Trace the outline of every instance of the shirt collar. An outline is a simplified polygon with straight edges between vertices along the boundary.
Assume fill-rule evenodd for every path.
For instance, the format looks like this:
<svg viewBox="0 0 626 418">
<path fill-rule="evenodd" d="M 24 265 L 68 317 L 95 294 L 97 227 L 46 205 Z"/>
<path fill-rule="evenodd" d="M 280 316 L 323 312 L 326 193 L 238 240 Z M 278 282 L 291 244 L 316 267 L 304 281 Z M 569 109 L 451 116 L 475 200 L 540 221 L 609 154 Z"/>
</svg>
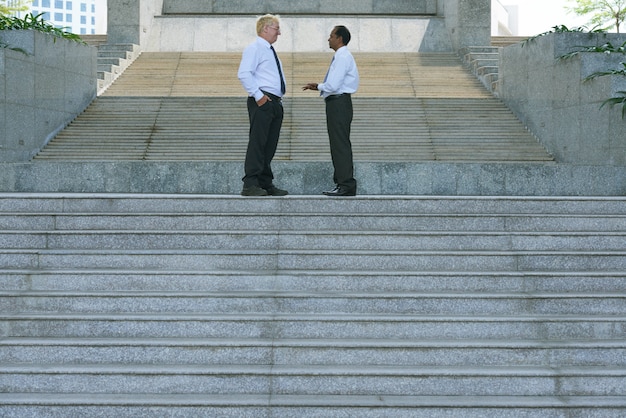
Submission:
<svg viewBox="0 0 626 418">
<path fill-rule="evenodd" d="M 257 42 L 258 42 L 262 45 L 269 49 L 271 46 L 271 45 L 268 41 L 263 38 L 259 36 L 257 38 Z"/>
<path fill-rule="evenodd" d="M 347 46 L 345 45 L 339 48 L 335 51 L 335 55 L 339 55 L 345 53 L 347 50 Z"/>
</svg>

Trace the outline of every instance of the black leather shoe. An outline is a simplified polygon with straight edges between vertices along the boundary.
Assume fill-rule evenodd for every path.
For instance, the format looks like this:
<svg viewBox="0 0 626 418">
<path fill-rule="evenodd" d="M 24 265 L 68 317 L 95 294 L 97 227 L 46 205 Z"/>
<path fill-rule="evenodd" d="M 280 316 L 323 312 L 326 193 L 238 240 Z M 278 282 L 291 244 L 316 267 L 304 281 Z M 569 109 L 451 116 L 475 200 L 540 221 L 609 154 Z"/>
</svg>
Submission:
<svg viewBox="0 0 626 418">
<path fill-rule="evenodd" d="M 339 186 L 336 186 L 333 190 L 329 191 L 324 191 L 323 194 L 327 196 L 335 197 L 354 196 L 356 195 L 356 190 L 354 189 L 349 189 L 343 188 Z"/>
<path fill-rule="evenodd" d="M 288 191 L 284 190 L 278 188 L 273 185 L 272 185 L 269 187 L 265 188 L 266 191 L 268 195 L 273 196 L 283 196 L 288 195 Z"/>
<path fill-rule="evenodd" d="M 258 186 L 250 186 L 248 187 L 244 187 L 241 193 L 242 196 L 268 196 L 268 192 L 264 189 L 263 189 Z"/>
</svg>

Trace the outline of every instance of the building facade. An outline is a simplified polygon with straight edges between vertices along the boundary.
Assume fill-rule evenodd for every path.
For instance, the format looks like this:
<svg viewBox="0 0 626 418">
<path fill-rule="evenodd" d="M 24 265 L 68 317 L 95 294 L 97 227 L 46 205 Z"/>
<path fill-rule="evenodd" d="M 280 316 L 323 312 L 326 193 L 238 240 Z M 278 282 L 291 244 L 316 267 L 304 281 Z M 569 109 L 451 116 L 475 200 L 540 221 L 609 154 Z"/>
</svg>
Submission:
<svg viewBox="0 0 626 418">
<path fill-rule="evenodd" d="M 107 25 L 106 21 L 107 13 L 107 0 L 33 0 L 29 10 L 18 14 L 21 18 L 27 13 L 32 13 L 35 15 L 43 14 L 44 20 L 60 28 L 64 28 L 69 32 L 81 35 L 92 34 L 105 34 Z"/>
</svg>

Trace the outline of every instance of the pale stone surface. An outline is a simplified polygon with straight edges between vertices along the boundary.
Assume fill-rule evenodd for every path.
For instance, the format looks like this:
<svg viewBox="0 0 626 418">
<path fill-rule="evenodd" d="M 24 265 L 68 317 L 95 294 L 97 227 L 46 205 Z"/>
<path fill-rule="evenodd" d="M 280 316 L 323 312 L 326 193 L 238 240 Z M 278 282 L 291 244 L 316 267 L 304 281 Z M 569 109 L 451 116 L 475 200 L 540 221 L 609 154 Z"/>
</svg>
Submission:
<svg viewBox="0 0 626 418">
<path fill-rule="evenodd" d="M 333 0 L 240 0 L 236 1 L 228 0 L 165 0 L 163 5 L 164 13 L 173 14 L 211 14 L 215 13 L 230 14 L 250 14 L 253 10 L 255 14 L 274 13 L 348 14 L 435 14 L 437 10 L 437 0 L 344 0 L 340 2 Z"/>
<path fill-rule="evenodd" d="M 382 163 L 356 161 L 355 176 L 359 183 L 359 195 L 428 195 L 509 196 L 626 196 L 626 166 L 527 164 L 496 164 L 438 163 Z M 0 171 L 0 192 L 53 192 L 62 191 L 103 193 L 182 193 L 239 194 L 241 190 L 242 162 L 138 162 L 58 162 L 6 163 Z M 292 195 L 316 195 L 332 187 L 332 163 L 328 162 L 297 163 L 276 161 L 272 164 L 277 186 L 288 189 Z M 206 179 L 220 179 L 220 181 L 210 181 Z"/>
<path fill-rule="evenodd" d="M 327 38 L 335 25 L 344 25 L 351 31 L 352 37 L 349 48 L 355 52 L 434 52 L 451 51 L 452 47 L 441 18 L 411 17 L 297 17 L 283 16 L 281 20 L 281 35 L 275 45 L 277 50 L 287 52 L 323 52 L 328 50 Z M 256 35 L 255 27 L 256 17 L 178 17 L 158 17 L 151 32 L 152 36 L 146 46 L 145 51 L 171 52 L 176 51 L 241 51 Z"/>
</svg>

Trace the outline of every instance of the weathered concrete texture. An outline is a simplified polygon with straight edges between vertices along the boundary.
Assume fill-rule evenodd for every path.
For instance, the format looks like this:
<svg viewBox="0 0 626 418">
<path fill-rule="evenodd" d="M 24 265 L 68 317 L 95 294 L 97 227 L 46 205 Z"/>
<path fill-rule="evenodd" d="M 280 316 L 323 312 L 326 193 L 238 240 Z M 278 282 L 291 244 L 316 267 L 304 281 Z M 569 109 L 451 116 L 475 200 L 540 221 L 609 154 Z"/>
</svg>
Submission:
<svg viewBox="0 0 626 418">
<path fill-rule="evenodd" d="M 136 1 L 120 0 L 107 0 L 108 13 L 107 26 L 107 42 L 111 44 L 120 43 L 128 43 L 140 45 L 144 45 L 150 35 L 154 17 L 161 14 L 163 6 L 163 0 L 140 0 Z"/>
<path fill-rule="evenodd" d="M 95 48 L 35 31 L 0 31 L 0 40 L 11 48 L 0 48 L 0 138 L 0 161 L 24 161 L 30 159 L 45 143 L 49 137 L 68 123 L 85 108 L 96 96 L 97 53 Z"/>
<path fill-rule="evenodd" d="M 437 0 L 345 0 L 340 2 L 333 0 L 243 0 L 236 1 L 227 0 L 164 0 L 163 14 L 261 14 L 265 13 L 284 14 L 298 13 L 305 14 L 435 14 L 437 10 Z"/>
<path fill-rule="evenodd" d="M 275 45 L 278 50 L 286 52 L 322 52 L 328 50 L 328 36 L 333 27 L 339 24 L 347 26 L 352 34 L 350 49 L 355 52 L 449 52 L 453 50 L 445 26 L 444 19 L 439 17 L 428 17 L 364 16 L 323 16 L 309 17 L 281 15 L 281 35 Z M 225 52 L 240 51 L 255 37 L 256 16 L 246 16 L 225 18 L 218 16 L 159 16 L 154 21 L 151 38 L 144 49 L 150 52 L 207 51 Z"/>
<path fill-rule="evenodd" d="M 626 166 L 591 166 L 548 164 L 479 164 L 447 163 L 393 163 L 355 162 L 355 175 L 359 183 L 358 192 L 363 195 L 424 195 L 515 196 L 626 196 Z M 0 176 L 0 192 L 8 192 L 181 193 L 240 194 L 243 162 L 147 162 L 44 162 L 4 164 Z M 315 195 L 332 187 L 332 166 L 330 162 L 291 163 L 286 161 L 273 163 L 276 185 L 296 195 Z"/>
<path fill-rule="evenodd" d="M 440 0 L 439 15 L 445 16 L 445 22 L 454 50 L 457 51 L 467 46 L 486 45 L 490 45 L 491 39 L 491 0 Z"/>
<path fill-rule="evenodd" d="M 130 4 L 123 0 L 108 0 L 109 16 L 108 36 L 111 43 L 131 43 L 140 45 L 146 51 L 227 51 L 240 50 L 254 34 L 256 16 L 268 12 L 283 14 L 283 35 L 278 45 L 283 51 L 317 51 L 326 49 L 325 40 L 333 26 L 344 23 L 356 35 L 352 45 L 358 51 L 440 52 L 457 50 L 467 45 L 488 45 L 490 37 L 490 0 L 355 1 L 332 3 L 325 0 L 288 2 L 268 0 L 260 6 L 258 2 L 172 1 L 156 0 L 143 0 Z M 246 17 L 228 19 L 228 23 L 216 17 L 224 14 L 235 15 L 240 14 Z M 308 18 L 309 13 L 317 17 Z"/>
<path fill-rule="evenodd" d="M 620 68 L 620 64 L 624 59 L 623 54 L 611 54 L 584 52 L 566 60 L 560 57 L 588 46 L 597 46 L 610 42 L 614 45 L 620 45 L 626 41 L 626 35 L 601 34 L 564 33 L 542 36 L 523 44 L 514 45 L 502 49 L 499 64 L 500 69 L 498 94 L 538 138 L 558 162 L 576 164 L 593 164 L 626 165 L 626 120 L 621 117 L 621 105 L 612 109 L 608 106 L 600 108 L 605 100 L 618 96 L 620 91 L 626 91 L 626 78 L 619 76 L 604 76 L 588 81 L 583 81 L 593 73 Z"/>
</svg>

